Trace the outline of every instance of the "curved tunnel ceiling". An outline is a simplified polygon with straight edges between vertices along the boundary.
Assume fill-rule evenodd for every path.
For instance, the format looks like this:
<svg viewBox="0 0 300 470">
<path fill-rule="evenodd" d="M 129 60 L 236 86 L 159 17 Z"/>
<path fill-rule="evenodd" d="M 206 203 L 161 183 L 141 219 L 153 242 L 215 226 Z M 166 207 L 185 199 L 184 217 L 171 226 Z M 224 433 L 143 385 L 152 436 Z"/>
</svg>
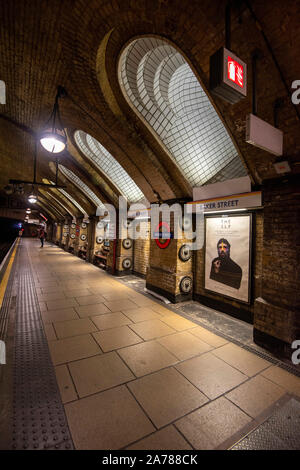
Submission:
<svg viewBox="0 0 300 470">
<path fill-rule="evenodd" d="M 135 112 L 143 118 L 154 131 L 177 164 L 186 178 L 193 187 L 246 175 L 246 170 L 228 133 L 217 113 L 192 70 L 181 54 L 173 47 L 163 40 L 153 37 L 144 37 L 133 41 L 127 46 L 120 57 L 119 68 L 119 80 L 124 96 Z"/>
<path fill-rule="evenodd" d="M 105 209 L 105 207 L 101 200 L 98 197 L 79 177 L 74 173 L 63 165 L 59 164 L 59 169 L 66 178 L 68 179 L 84 193 L 93 203 L 96 207 L 100 207 L 104 209 Z"/>
<path fill-rule="evenodd" d="M 78 202 L 67 192 L 63 189 L 61 188 L 57 188 L 59 192 L 65 196 L 82 214 L 86 214 L 86 212 Z M 54 185 L 55 185 L 55 183 L 51 181 L 49 182 Z M 70 212 L 69 209 L 68 212 Z"/>
<path fill-rule="evenodd" d="M 47 194 L 51 196 L 50 197 L 54 199 L 59 206 L 59 207 L 64 209 L 65 210 L 67 214 L 72 215 L 70 216 L 74 217 L 74 215 L 71 210 L 64 205 L 56 196 L 55 198 L 55 195 L 48 191 Z"/>
<path fill-rule="evenodd" d="M 138 202 L 145 198 L 142 192 L 133 180 L 124 169 L 110 153 L 94 138 L 88 134 L 78 129 L 74 134 L 74 138 L 77 145 L 81 152 L 99 168 L 112 182 L 119 190 L 121 194 L 125 196 L 130 202 Z"/>
</svg>

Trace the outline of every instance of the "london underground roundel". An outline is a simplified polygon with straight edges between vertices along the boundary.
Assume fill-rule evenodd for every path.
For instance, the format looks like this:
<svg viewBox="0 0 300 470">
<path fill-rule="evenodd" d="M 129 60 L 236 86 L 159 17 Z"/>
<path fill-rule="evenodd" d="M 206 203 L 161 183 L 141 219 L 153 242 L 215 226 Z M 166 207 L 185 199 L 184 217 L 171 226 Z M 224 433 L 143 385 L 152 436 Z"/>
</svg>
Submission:
<svg viewBox="0 0 300 470">
<path fill-rule="evenodd" d="M 155 241 L 158 247 L 162 249 L 164 249 L 168 247 L 170 243 L 171 239 L 170 227 L 168 223 L 163 221 L 161 221 L 157 226 L 154 235 Z M 166 238 L 162 238 L 165 233 Z"/>
</svg>

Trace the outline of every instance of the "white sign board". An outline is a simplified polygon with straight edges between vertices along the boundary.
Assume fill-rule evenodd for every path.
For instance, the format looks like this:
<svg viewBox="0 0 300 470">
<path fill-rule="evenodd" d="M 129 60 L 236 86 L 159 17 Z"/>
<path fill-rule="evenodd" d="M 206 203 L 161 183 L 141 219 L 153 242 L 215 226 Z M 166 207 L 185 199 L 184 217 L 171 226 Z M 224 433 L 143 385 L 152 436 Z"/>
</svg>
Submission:
<svg viewBox="0 0 300 470">
<path fill-rule="evenodd" d="M 203 206 L 204 213 L 217 211 L 220 212 L 224 212 L 232 210 L 244 209 L 258 207 L 262 207 L 262 195 L 261 191 L 256 191 L 258 192 L 240 194 L 203 200 L 192 203 L 195 206 Z"/>
</svg>

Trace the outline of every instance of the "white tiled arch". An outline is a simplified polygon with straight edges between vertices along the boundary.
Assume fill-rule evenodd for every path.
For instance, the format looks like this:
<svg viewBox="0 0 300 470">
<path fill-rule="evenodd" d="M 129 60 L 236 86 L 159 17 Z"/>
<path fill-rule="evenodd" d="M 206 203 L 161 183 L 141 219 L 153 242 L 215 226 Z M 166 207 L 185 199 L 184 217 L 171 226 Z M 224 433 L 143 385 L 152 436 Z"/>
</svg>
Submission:
<svg viewBox="0 0 300 470">
<path fill-rule="evenodd" d="M 72 202 L 75 207 L 77 207 L 82 214 L 85 214 L 86 212 L 82 207 L 68 192 L 61 188 L 57 188 L 59 192 L 65 196 L 68 200 Z M 67 211 L 69 212 L 71 211 L 64 206 Z M 55 185 L 55 183 L 51 181 L 49 182 L 54 185 Z M 55 200 L 55 198 L 52 193 L 51 195 Z M 59 204 L 63 205 L 62 203 Z"/>
<path fill-rule="evenodd" d="M 84 155 L 94 163 L 112 182 L 119 190 L 120 193 L 128 199 L 130 203 L 139 202 L 145 198 L 142 192 L 133 180 L 124 169 L 110 153 L 94 138 L 88 134 L 78 129 L 74 134 L 74 138 L 77 145 Z"/>
<path fill-rule="evenodd" d="M 126 47 L 121 55 L 119 65 L 119 81 L 125 97 L 132 108 L 145 119 L 155 132 L 179 167 L 185 177 L 193 187 L 246 175 L 246 170 L 242 163 L 235 147 L 225 127 L 189 65 L 178 51 L 164 40 L 154 37 L 144 37 L 135 40 Z"/>
<path fill-rule="evenodd" d="M 87 198 L 91 200 L 97 208 L 99 207 L 104 208 L 104 204 L 102 202 L 98 197 L 81 179 L 74 173 L 63 165 L 59 164 L 59 169 L 65 177 L 71 181 L 74 185 L 81 189 L 83 193 L 87 196 Z"/>
</svg>

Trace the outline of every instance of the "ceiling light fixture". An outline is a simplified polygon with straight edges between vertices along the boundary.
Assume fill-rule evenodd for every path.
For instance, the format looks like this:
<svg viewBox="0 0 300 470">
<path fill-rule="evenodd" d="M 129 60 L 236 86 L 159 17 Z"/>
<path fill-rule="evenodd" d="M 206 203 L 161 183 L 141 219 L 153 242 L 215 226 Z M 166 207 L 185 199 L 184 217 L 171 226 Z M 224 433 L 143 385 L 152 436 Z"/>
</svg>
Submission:
<svg viewBox="0 0 300 470">
<path fill-rule="evenodd" d="M 60 117 L 59 106 L 58 100 L 66 96 L 66 90 L 62 87 L 58 85 L 57 93 L 55 99 L 55 101 L 51 115 L 44 127 L 44 129 L 39 136 L 40 144 L 41 142 L 42 147 L 50 153 L 55 154 L 61 153 L 65 150 L 67 142 L 67 137 Z"/>
<path fill-rule="evenodd" d="M 32 186 L 32 191 L 28 198 L 28 202 L 32 204 L 35 204 L 37 201 L 37 197 L 34 193 L 33 191 L 33 187 Z"/>
</svg>

